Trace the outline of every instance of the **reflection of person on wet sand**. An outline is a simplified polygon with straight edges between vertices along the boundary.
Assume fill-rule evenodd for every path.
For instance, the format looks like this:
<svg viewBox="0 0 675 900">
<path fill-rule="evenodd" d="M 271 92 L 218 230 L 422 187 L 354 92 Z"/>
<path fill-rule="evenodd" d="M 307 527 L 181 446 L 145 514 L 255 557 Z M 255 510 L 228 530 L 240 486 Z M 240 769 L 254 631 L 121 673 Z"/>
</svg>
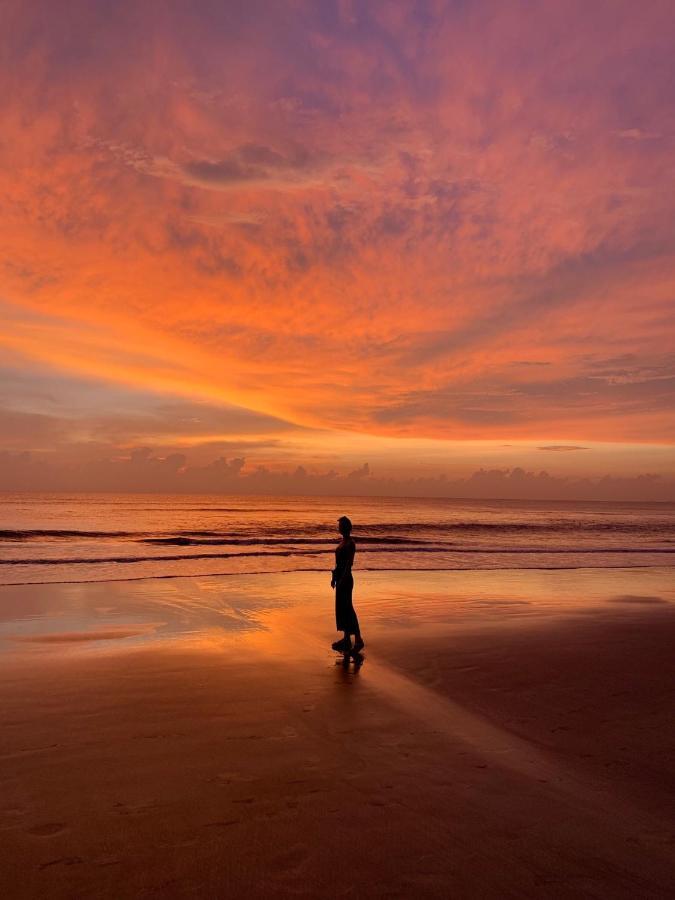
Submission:
<svg viewBox="0 0 675 900">
<path fill-rule="evenodd" d="M 336 564 L 332 574 L 331 587 L 335 588 L 336 629 L 344 633 L 343 639 L 331 644 L 334 650 L 345 653 L 358 652 L 364 647 L 364 642 L 361 636 L 358 619 L 353 606 L 352 596 L 353 586 L 352 566 L 354 559 L 356 547 L 354 540 L 351 536 L 352 524 L 348 517 L 342 516 L 338 521 L 338 529 L 343 538 L 335 550 Z M 351 635 L 356 638 L 352 648 Z"/>
</svg>

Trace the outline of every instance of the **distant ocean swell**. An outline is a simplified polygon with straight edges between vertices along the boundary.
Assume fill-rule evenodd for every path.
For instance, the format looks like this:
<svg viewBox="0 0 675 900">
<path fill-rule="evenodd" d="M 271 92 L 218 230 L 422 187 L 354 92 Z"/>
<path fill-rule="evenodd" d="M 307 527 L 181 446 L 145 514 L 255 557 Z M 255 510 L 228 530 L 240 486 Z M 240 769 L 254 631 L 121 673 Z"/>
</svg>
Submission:
<svg viewBox="0 0 675 900">
<path fill-rule="evenodd" d="M 396 536 L 406 532 L 434 532 L 442 534 L 460 533 L 519 534 L 595 533 L 614 534 L 627 533 L 654 534 L 667 541 L 663 536 L 665 531 L 675 536 L 675 526 L 672 522 L 598 521 L 567 521 L 550 522 L 426 522 L 361 524 L 355 536 L 359 543 L 387 542 L 424 543 L 421 539 Z M 152 543 L 177 543 L 184 544 L 205 542 L 238 543 L 302 543 L 335 544 L 335 538 L 315 538 L 310 535 L 326 534 L 326 525 L 318 524 L 299 527 L 257 528 L 246 531 L 214 529 L 165 532 L 110 530 L 41 529 L 0 529 L 0 541 L 27 541 L 53 539 L 61 540 L 112 539 L 129 539 Z M 258 534 L 250 534 L 254 529 Z"/>
<path fill-rule="evenodd" d="M 56 584 L 93 584 L 115 582 L 127 582 L 149 580 L 169 580 L 196 576 L 200 578 L 213 577 L 234 577 L 264 575 L 292 575 L 296 573 L 325 572 L 325 567 L 294 567 L 289 569 L 281 568 L 273 570 L 248 570 L 244 572 L 224 571 L 216 571 L 193 573 L 180 572 L 148 573 L 115 577 L 103 577 L 75 579 L 71 578 L 64 579 L 52 578 L 45 580 L 22 580 L 18 582 L 0 582 L 0 587 L 7 587 Z M 532 567 L 513 566 L 502 564 L 494 568 L 498 571 L 509 571 L 518 572 L 531 568 L 540 571 L 615 570 L 636 570 L 662 568 L 649 564 L 639 564 L 622 562 L 616 565 L 610 564 L 594 565 L 590 564 L 551 566 L 539 565 Z M 363 566 L 358 570 L 364 572 L 387 572 L 394 573 L 402 571 L 441 572 L 448 573 L 472 571 L 481 571 L 481 569 L 471 569 L 465 566 L 446 566 L 442 567 L 432 566 L 420 568 L 412 567 L 404 567 L 390 568 L 382 566 Z"/>
<path fill-rule="evenodd" d="M 150 562 L 203 560 L 204 559 L 234 559 L 252 557 L 324 556 L 328 562 L 333 559 L 323 550 L 293 548 L 288 550 L 278 550 L 223 553 L 166 554 L 147 556 L 135 556 L 125 555 L 106 557 L 25 558 L 5 559 L 0 561 L 0 566 L 29 565 L 75 565 L 124 564 Z M 494 548 L 472 547 L 434 546 L 423 547 L 378 547 L 374 552 L 378 554 L 389 553 L 463 554 L 500 555 L 540 555 L 632 554 L 666 554 L 675 555 L 675 548 L 627 547 L 585 547 L 563 548 L 531 547 L 506 547 Z"/>
<path fill-rule="evenodd" d="M 434 570 L 438 571 L 611 568 L 655 568 L 675 566 L 675 505 L 481 502 L 384 498 L 247 498 L 163 497 L 39 495 L 32 496 L 0 494 L 0 584 L 106 581 L 303 571 L 325 572 L 332 567 L 336 517 L 343 509 L 354 519 L 357 548 L 356 571 Z"/>
</svg>

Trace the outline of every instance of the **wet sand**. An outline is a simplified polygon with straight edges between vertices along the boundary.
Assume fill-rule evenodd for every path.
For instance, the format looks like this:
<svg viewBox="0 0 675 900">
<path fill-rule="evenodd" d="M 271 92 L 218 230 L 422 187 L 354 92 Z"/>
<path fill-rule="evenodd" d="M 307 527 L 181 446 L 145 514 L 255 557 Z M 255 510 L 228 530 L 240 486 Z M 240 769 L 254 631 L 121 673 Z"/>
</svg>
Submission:
<svg viewBox="0 0 675 900">
<path fill-rule="evenodd" d="M 666 571 L 659 576 L 530 575 L 529 580 L 491 572 L 449 583 L 446 575 L 359 576 L 360 609 L 368 644 L 363 668 L 345 668 L 330 650 L 330 608 L 320 606 L 323 579 L 182 580 L 172 584 L 25 587 L 0 590 L 2 673 L 0 697 L 0 892 L 3 897 L 463 897 L 672 897 L 673 871 L 673 796 L 675 597 Z"/>
</svg>

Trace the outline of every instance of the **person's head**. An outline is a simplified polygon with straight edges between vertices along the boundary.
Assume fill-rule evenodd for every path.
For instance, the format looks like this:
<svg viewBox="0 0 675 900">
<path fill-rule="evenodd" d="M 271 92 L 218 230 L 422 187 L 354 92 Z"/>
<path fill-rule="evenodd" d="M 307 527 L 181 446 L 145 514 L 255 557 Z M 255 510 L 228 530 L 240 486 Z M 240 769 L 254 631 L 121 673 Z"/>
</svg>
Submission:
<svg viewBox="0 0 675 900">
<path fill-rule="evenodd" d="M 349 537 L 351 533 L 352 529 L 352 522 L 347 516 L 343 516 L 338 519 L 338 529 L 339 533 L 345 537 Z"/>
</svg>

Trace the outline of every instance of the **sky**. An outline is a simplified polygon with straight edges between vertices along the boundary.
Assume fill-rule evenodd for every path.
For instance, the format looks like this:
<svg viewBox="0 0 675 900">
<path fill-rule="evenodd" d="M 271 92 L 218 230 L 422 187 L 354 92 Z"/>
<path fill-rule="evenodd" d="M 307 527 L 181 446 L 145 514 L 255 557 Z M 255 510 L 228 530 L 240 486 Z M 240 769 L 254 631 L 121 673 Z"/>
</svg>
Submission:
<svg viewBox="0 0 675 900">
<path fill-rule="evenodd" d="M 324 0 L 143 2 L 5 0 L 0 12 L 0 490 L 201 490 L 675 500 L 675 33 L 672 2 L 464 0 L 429 2 Z"/>
</svg>

